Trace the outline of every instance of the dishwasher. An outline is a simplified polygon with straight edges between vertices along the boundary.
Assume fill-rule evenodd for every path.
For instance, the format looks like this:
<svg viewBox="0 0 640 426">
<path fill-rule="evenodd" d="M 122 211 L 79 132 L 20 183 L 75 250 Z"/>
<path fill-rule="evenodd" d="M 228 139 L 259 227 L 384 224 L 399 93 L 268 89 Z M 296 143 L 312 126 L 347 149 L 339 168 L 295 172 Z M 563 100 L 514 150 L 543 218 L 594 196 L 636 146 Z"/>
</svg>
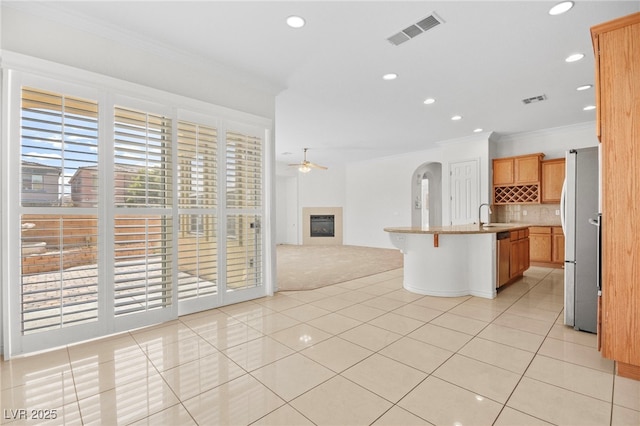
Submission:
<svg viewBox="0 0 640 426">
<path fill-rule="evenodd" d="M 496 248 L 496 288 L 500 287 L 508 282 L 510 278 L 510 231 L 503 231 L 496 234 L 497 247 Z"/>
</svg>

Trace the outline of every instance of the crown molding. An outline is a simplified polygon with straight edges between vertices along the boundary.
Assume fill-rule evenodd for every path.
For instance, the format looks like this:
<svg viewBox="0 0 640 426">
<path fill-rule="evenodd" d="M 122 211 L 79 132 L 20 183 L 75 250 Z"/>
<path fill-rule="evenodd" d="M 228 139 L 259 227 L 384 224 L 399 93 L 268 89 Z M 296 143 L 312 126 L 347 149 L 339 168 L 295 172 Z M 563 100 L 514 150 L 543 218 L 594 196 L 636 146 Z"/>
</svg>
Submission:
<svg viewBox="0 0 640 426">
<path fill-rule="evenodd" d="M 516 142 L 530 139 L 533 137 L 542 137 L 550 135 L 556 135 L 564 133 L 574 133 L 577 131 L 592 131 L 594 138 L 596 134 L 595 129 L 596 121 L 590 121 L 588 122 L 579 123 L 571 125 L 557 127 L 525 132 L 515 133 L 500 135 L 495 141 L 499 143 Z"/>
</svg>

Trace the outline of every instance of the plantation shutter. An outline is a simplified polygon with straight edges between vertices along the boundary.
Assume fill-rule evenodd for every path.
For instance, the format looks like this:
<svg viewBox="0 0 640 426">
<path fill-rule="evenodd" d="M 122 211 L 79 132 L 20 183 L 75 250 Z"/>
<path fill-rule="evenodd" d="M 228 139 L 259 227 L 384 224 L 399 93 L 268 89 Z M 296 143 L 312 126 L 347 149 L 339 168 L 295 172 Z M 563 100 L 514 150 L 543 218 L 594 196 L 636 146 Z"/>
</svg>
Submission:
<svg viewBox="0 0 640 426">
<path fill-rule="evenodd" d="M 114 202 L 116 209 L 114 221 L 114 244 L 115 248 L 114 271 L 115 317 L 162 308 L 170 306 L 172 301 L 172 218 L 171 214 L 172 198 L 172 184 L 171 119 L 158 114 L 121 107 L 115 107 L 114 124 Z"/>
<path fill-rule="evenodd" d="M 217 242 L 217 165 L 217 130 L 212 127 L 184 121 L 178 121 L 178 196 L 179 218 L 178 250 L 179 264 L 178 294 L 179 300 L 193 299 L 217 293 L 217 283 L 218 279 L 217 262 L 218 251 Z"/>
<path fill-rule="evenodd" d="M 98 103 L 95 101 L 23 86 L 21 92 L 20 130 L 21 174 L 14 185 L 20 185 L 20 269 L 21 331 L 24 335 L 98 321 L 98 274 L 97 257 L 98 231 L 97 208 L 98 122 Z"/>
<path fill-rule="evenodd" d="M 263 177 L 262 168 L 263 158 L 261 138 L 236 132 L 226 132 L 226 175 L 227 239 L 226 260 L 227 290 L 235 290 L 243 288 L 262 286 L 263 249 L 261 229 L 261 220 Z"/>
</svg>

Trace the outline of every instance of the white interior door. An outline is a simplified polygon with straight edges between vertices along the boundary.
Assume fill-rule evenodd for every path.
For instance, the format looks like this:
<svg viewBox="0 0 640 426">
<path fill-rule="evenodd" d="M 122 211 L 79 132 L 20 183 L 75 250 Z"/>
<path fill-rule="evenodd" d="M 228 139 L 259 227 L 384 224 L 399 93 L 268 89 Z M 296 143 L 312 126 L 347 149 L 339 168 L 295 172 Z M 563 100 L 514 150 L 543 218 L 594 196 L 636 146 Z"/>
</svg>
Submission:
<svg viewBox="0 0 640 426">
<path fill-rule="evenodd" d="M 474 223 L 477 219 L 477 210 L 479 203 L 479 190 L 478 159 L 454 163 L 450 164 L 450 186 L 451 208 L 451 224 L 454 225 Z"/>
</svg>

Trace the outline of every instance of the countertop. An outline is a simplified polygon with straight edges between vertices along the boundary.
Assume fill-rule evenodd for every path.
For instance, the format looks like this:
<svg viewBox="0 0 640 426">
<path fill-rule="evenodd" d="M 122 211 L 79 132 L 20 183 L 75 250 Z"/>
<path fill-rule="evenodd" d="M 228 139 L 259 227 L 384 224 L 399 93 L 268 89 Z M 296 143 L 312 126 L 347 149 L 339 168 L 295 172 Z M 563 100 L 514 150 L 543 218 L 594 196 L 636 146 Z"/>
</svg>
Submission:
<svg viewBox="0 0 640 426">
<path fill-rule="evenodd" d="M 508 224 L 504 223 L 492 223 L 487 226 L 480 226 L 476 224 L 459 225 L 451 226 L 414 227 L 392 227 L 384 228 L 384 232 L 397 233 L 422 234 L 480 234 L 495 233 L 507 231 L 526 229 L 532 226 L 537 226 L 532 224 L 512 223 Z"/>
</svg>

